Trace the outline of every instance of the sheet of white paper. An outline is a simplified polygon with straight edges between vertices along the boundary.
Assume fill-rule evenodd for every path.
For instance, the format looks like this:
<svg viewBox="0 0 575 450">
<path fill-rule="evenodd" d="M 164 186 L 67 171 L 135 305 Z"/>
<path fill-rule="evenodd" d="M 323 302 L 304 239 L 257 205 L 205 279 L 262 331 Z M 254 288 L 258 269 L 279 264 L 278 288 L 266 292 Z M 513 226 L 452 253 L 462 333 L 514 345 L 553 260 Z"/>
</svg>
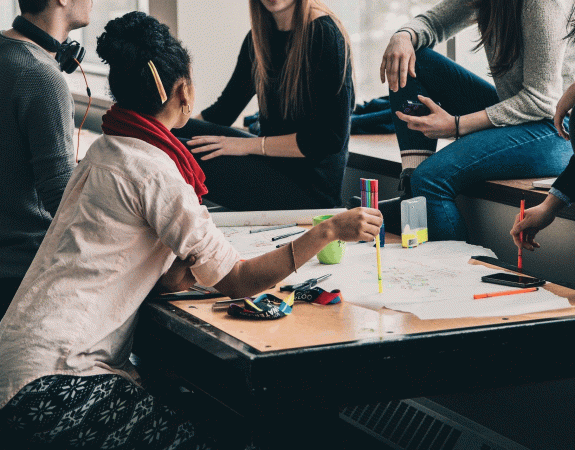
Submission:
<svg viewBox="0 0 575 450">
<path fill-rule="evenodd" d="M 386 304 L 388 308 L 400 311 L 411 312 L 421 319 L 442 319 L 447 318 L 508 316 L 538 312 L 542 311 L 569 308 L 570 304 L 568 300 L 543 289 L 539 289 L 537 292 L 505 296 L 501 296 L 478 300 L 467 300 L 463 301 L 459 299 L 441 300 L 431 303 L 406 303 L 402 304 L 392 303 Z"/>
<path fill-rule="evenodd" d="M 244 259 L 249 259 L 276 249 L 277 245 L 288 242 L 299 237 L 302 233 L 273 241 L 272 238 L 301 231 L 307 231 L 307 229 L 300 227 L 292 227 L 266 231 L 250 234 L 248 230 L 256 228 L 236 227 L 220 227 L 220 229 Z"/>
<path fill-rule="evenodd" d="M 280 225 L 294 223 L 301 225 L 312 225 L 312 218 L 319 215 L 337 214 L 347 209 L 309 209 L 307 210 L 267 211 L 222 212 L 211 213 L 212 219 L 218 227 L 234 227 L 263 226 Z"/>
<path fill-rule="evenodd" d="M 472 295 L 513 289 L 482 282 L 481 276 L 502 271 L 468 263 L 472 256 L 496 256 L 491 250 L 457 241 L 429 242 L 412 249 L 404 249 L 398 244 L 388 244 L 381 248 L 382 276 L 383 293 L 378 293 L 376 250 L 373 243 L 347 243 L 341 264 L 323 265 L 314 257 L 285 280 L 288 285 L 327 274 L 333 275 L 319 285 L 328 291 L 340 288 L 344 301 L 377 311 L 383 307 L 412 313 L 422 319 L 507 316 L 570 307 L 568 300 L 541 289 L 536 292 L 478 300 L 473 299 Z M 271 237 L 284 231 L 298 229 L 274 230 L 250 235 L 248 227 L 221 228 L 243 257 L 253 257 L 274 249 L 277 243 L 271 241 Z M 298 238 L 294 236 L 280 242 Z"/>
</svg>

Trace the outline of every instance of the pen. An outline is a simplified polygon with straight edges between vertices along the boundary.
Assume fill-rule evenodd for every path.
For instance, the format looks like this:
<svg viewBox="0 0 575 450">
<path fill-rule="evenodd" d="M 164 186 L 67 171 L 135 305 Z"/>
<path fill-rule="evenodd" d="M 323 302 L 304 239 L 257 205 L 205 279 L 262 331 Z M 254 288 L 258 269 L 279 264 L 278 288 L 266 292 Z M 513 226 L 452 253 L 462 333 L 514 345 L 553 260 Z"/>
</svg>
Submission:
<svg viewBox="0 0 575 450">
<path fill-rule="evenodd" d="M 472 297 L 475 299 L 481 299 L 489 297 L 493 297 L 500 296 L 517 294 L 533 292 L 538 290 L 537 286 L 532 288 L 520 289 L 516 290 L 502 291 L 490 293 L 481 294 L 477 294 Z"/>
<path fill-rule="evenodd" d="M 331 276 L 331 274 L 327 274 L 316 278 L 312 278 L 305 281 L 301 283 L 292 285 L 285 285 L 280 287 L 280 291 L 294 291 L 300 289 L 310 289 L 316 285 L 321 281 Z"/>
<path fill-rule="evenodd" d="M 188 289 L 191 291 L 199 292 L 203 294 L 207 294 L 211 293 L 209 290 L 202 288 L 194 286 L 190 286 Z"/>
<path fill-rule="evenodd" d="M 253 229 L 249 231 L 250 234 L 255 233 L 261 232 L 278 229 L 293 227 L 299 225 L 296 223 L 292 223 L 294 224 L 288 224 L 273 226 L 268 227 L 259 229 Z"/>
<path fill-rule="evenodd" d="M 274 241 L 288 237 L 302 233 L 306 231 L 307 230 L 301 230 L 294 232 L 278 236 L 272 238 L 271 240 Z"/>
<path fill-rule="evenodd" d="M 228 308 L 230 304 L 243 301 L 246 299 L 252 299 L 249 297 L 244 297 L 246 298 L 241 298 L 226 300 L 216 301 L 216 302 L 212 304 L 212 310 L 214 311 L 226 309 Z"/>
<path fill-rule="evenodd" d="M 276 244 L 276 248 L 279 248 L 289 244 L 292 241 L 288 241 L 290 242 L 281 243 L 277 245 Z"/>
<path fill-rule="evenodd" d="M 520 244 L 521 244 L 518 248 L 518 262 L 517 266 L 520 273 L 522 270 L 522 259 L 523 237 L 523 231 L 521 231 L 520 234 Z M 520 221 L 524 220 L 525 204 L 525 200 L 523 196 L 520 203 Z"/>
</svg>

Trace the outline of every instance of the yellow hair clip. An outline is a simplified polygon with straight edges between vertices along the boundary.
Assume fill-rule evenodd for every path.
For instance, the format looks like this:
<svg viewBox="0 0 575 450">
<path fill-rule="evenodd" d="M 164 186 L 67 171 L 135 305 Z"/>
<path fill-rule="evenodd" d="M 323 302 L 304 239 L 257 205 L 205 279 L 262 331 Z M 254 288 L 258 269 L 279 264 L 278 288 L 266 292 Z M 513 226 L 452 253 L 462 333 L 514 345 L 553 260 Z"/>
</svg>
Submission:
<svg viewBox="0 0 575 450">
<path fill-rule="evenodd" d="M 162 103 L 162 104 L 166 102 L 168 98 L 165 91 L 164 87 L 158 72 L 152 60 L 148 61 L 148 65 L 151 71 L 157 87 Z"/>
</svg>

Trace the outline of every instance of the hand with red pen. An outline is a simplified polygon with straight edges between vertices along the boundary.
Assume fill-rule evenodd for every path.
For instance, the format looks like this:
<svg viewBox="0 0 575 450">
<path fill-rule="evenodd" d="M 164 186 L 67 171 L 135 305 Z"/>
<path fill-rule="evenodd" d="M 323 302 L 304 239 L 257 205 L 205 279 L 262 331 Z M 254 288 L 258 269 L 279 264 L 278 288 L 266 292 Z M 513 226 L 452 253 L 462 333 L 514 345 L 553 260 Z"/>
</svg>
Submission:
<svg viewBox="0 0 575 450">
<path fill-rule="evenodd" d="M 534 240 L 537 233 L 541 230 L 545 228 L 553 222 L 559 210 L 568 205 L 565 202 L 551 193 L 550 192 L 544 202 L 539 205 L 525 211 L 524 218 L 516 217 L 514 225 L 510 232 L 513 237 L 514 243 L 520 248 L 525 248 L 532 251 L 541 245 Z M 571 140 L 568 130 L 564 126 L 563 122 L 568 113 L 575 105 L 575 82 L 567 90 L 558 102 L 554 119 L 554 123 L 559 135 L 566 140 Z M 521 233 L 525 234 L 523 239 Z"/>
<path fill-rule="evenodd" d="M 523 268 L 523 263 L 522 254 L 524 238 L 524 232 L 520 230 L 519 236 L 519 240 L 521 244 L 518 248 L 518 264 L 517 266 L 519 271 L 521 272 Z M 524 220 L 525 208 L 525 200 L 526 199 L 522 198 L 520 204 L 520 209 L 519 220 L 522 221 Z"/>
<path fill-rule="evenodd" d="M 523 219 L 522 221 L 519 213 L 516 217 L 513 227 L 510 231 L 515 244 L 519 248 L 523 248 L 532 251 L 536 248 L 540 248 L 540 244 L 535 241 L 535 237 L 539 231 L 545 228 L 553 222 L 556 216 L 558 211 L 567 205 L 563 201 L 551 194 L 549 194 L 545 201 L 539 205 L 525 210 Z M 523 239 L 520 238 L 523 232 Z"/>
</svg>

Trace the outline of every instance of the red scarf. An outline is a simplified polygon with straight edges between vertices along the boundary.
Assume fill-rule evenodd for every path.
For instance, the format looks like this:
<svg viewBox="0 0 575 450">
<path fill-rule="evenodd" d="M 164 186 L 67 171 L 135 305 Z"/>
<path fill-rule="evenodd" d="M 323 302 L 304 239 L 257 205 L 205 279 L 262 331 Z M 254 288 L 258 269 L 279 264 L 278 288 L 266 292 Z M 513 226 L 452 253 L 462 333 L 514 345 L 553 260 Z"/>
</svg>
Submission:
<svg viewBox="0 0 575 450">
<path fill-rule="evenodd" d="M 202 195 L 205 195 L 208 191 L 204 183 L 206 177 L 191 153 L 164 125 L 152 116 L 142 115 L 130 110 L 122 108 L 115 104 L 104 114 L 102 128 L 103 132 L 108 135 L 136 138 L 146 142 L 165 152 L 175 163 L 185 181 L 193 187 L 200 203 Z"/>
</svg>

